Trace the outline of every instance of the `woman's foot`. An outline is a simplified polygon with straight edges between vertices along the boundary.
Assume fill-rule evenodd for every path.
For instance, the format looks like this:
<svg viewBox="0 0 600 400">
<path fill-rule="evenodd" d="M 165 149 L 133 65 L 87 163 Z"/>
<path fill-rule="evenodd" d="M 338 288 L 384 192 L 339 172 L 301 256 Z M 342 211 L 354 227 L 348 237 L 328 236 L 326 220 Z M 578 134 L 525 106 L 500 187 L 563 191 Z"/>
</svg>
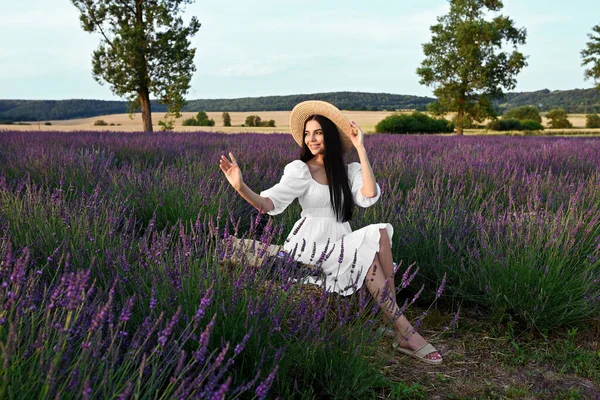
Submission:
<svg viewBox="0 0 600 400">
<path fill-rule="evenodd" d="M 396 337 L 394 347 L 398 349 L 403 349 L 408 351 L 402 351 L 402 352 L 413 356 L 419 358 L 430 360 L 434 363 L 441 363 L 442 357 L 440 353 L 432 346 L 428 344 L 426 340 L 418 333 L 415 332 L 406 337 L 399 335 Z M 430 350 L 425 354 L 420 354 L 418 350 L 426 350 Z M 429 348 L 425 347 L 429 345 Z"/>
</svg>

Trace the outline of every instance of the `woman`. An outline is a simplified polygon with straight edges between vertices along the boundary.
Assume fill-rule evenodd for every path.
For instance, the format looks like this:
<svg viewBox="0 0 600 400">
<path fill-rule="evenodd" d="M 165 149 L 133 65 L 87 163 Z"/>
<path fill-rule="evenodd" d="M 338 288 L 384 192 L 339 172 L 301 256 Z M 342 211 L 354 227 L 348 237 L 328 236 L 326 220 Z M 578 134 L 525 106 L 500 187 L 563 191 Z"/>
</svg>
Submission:
<svg viewBox="0 0 600 400">
<path fill-rule="evenodd" d="M 357 124 L 349 122 L 335 106 L 321 101 L 306 101 L 297 105 L 290 115 L 290 125 L 293 138 L 302 148 L 301 158 L 286 165 L 281 182 L 257 195 L 243 181 L 240 169 L 233 154 L 229 153 L 231 160 L 223 155 L 220 160 L 220 167 L 229 182 L 242 197 L 261 212 L 273 215 L 281 213 L 295 198 L 299 198 L 303 210 L 287 239 L 284 247 L 296 260 L 322 269 L 326 289 L 344 295 L 351 295 L 364 284 L 383 310 L 388 320 L 393 322 L 397 334 L 394 346 L 397 350 L 430 364 L 441 364 L 442 356 L 416 332 L 406 318 L 400 313 L 394 294 L 394 269 L 391 250 L 392 225 L 385 223 L 373 224 L 353 232 L 348 222 L 351 218 L 354 204 L 368 208 L 380 198 L 380 186 L 376 183 L 364 145 L 364 134 Z M 342 155 L 354 146 L 361 162 L 346 165 Z M 321 280 L 309 276 L 305 282 L 320 284 Z"/>
</svg>

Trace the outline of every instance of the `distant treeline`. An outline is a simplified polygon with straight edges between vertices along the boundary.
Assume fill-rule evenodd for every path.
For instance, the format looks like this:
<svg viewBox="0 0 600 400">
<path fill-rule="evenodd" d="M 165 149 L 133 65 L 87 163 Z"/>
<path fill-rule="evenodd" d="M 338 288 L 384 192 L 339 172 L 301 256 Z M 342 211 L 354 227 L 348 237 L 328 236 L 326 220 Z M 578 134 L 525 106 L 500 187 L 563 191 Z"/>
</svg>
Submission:
<svg viewBox="0 0 600 400">
<path fill-rule="evenodd" d="M 428 103 L 433 102 L 434 98 L 414 96 L 377 93 L 345 92 L 333 92 L 312 94 L 225 99 L 189 100 L 182 110 L 196 112 L 201 110 L 209 112 L 214 111 L 242 112 L 257 111 L 285 111 L 290 110 L 298 103 L 305 100 L 321 100 L 329 102 L 342 109 L 371 111 L 382 110 L 415 109 L 425 110 Z M 20 100 L 0 100 L 0 121 L 38 121 L 68 119 L 90 117 L 127 112 L 127 102 L 115 101 L 85 100 L 40 100 L 36 101 Z M 152 112 L 165 112 L 167 107 L 152 100 Z"/>
<path fill-rule="evenodd" d="M 579 89 L 560 91 L 552 91 L 545 89 L 539 91 L 531 92 L 507 93 L 502 101 L 495 102 L 496 108 L 502 113 L 511 108 L 530 105 L 535 106 L 543 112 L 558 108 L 562 108 L 568 113 L 596 113 L 600 112 L 600 91 L 595 89 Z"/>
<path fill-rule="evenodd" d="M 344 110 L 364 110 L 368 111 L 385 110 L 415 110 L 424 111 L 429 103 L 435 98 L 417 96 L 380 93 L 342 92 L 278 96 L 254 97 L 230 99 L 189 100 L 183 111 L 196 112 L 201 110 L 208 111 L 246 112 L 253 111 L 289 111 L 298 103 L 305 100 L 321 100 L 329 102 Z M 84 100 L 0 100 L 0 122 L 13 121 L 35 121 L 58 120 L 91 117 L 128 112 L 126 102 L 118 101 Z M 500 112 L 510 108 L 527 105 L 534 105 L 542 111 L 546 111 L 556 108 L 562 108 L 571 113 L 581 113 L 600 112 L 600 91 L 592 89 L 579 89 L 564 91 L 551 91 L 546 89 L 534 92 L 508 93 L 503 100 L 494 104 Z M 154 112 L 165 112 L 167 107 L 153 101 L 152 108 Z"/>
</svg>

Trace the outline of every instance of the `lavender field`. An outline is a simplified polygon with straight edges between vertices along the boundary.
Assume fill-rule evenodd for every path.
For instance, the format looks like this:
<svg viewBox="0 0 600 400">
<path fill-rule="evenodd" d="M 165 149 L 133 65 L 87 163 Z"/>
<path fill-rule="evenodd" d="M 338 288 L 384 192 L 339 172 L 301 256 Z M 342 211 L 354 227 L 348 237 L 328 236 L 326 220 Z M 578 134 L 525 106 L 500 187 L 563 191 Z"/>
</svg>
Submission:
<svg viewBox="0 0 600 400">
<path fill-rule="evenodd" d="M 226 239 L 231 236 L 254 238 L 267 243 L 282 243 L 301 210 L 296 202 L 278 217 L 261 216 L 233 191 L 218 168 L 218 157 L 230 151 L 236 156 L 247 184 L 257 192 L 278 182 L 285 164 L 298 157 L 299 149 L 288 135 L 185 133 L 51 132 L 0 132 L 0 332 L 1 373 L 0 398 L 173 398 L 371 398 L 387 394 L 392 386 L 380 372 L 383 361 L 372 357 L 380 339 L 375 332 L 381 318 L 366 291 L 347 298 L 328 295 L 318 288 L 291 284 L 298 271 L 287 259 L 269 259 L 258 268 L 234 261 Z M 600 317 L 600 139 L 543 137 L 458 137 L 381 135 L 366 137 L 367 149 L 383 196 L 372 208 L 357 210 L 352 228 L 385 221 L 394 225 L 393 252 L 395 261 L 419 270 L 409 287 L 399 293 L 399 300 L 430 305 L 445 275 L 445 290 L 436 305 L 447 313 L 447 333 L 452 331 L 458 304 L 496 322 L 511 321 L 518 329 L 545 332 L 584 326 L 588 320 Z M 346 161 L 358 161 L 352 151 Z"/>
</svg>

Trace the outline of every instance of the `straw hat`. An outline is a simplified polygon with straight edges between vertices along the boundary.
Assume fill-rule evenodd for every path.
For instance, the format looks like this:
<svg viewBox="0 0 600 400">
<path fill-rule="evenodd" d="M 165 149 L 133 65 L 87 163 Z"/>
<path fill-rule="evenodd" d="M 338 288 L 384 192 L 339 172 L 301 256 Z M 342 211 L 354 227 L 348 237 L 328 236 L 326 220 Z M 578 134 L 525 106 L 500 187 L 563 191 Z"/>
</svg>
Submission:
<svg viewBox="0 0 600 400">
<path fill-rule="evenodd" d="M 340 137 L 343 152 L 347 152 L 352 147 L 352 143 L 349 137 L 354 135 L 352 127 L 349 122 L 339 109 L 327 102 L 315 100 L 300 102 L 293 109 L 290 115 L 290 127 L 293 138 L 301 148 L 303 146 L 304 138 L 304 129 L 307 118 L 313 115 L 321 115 L 331 120 L 337 127 Z"/>
</svg>

